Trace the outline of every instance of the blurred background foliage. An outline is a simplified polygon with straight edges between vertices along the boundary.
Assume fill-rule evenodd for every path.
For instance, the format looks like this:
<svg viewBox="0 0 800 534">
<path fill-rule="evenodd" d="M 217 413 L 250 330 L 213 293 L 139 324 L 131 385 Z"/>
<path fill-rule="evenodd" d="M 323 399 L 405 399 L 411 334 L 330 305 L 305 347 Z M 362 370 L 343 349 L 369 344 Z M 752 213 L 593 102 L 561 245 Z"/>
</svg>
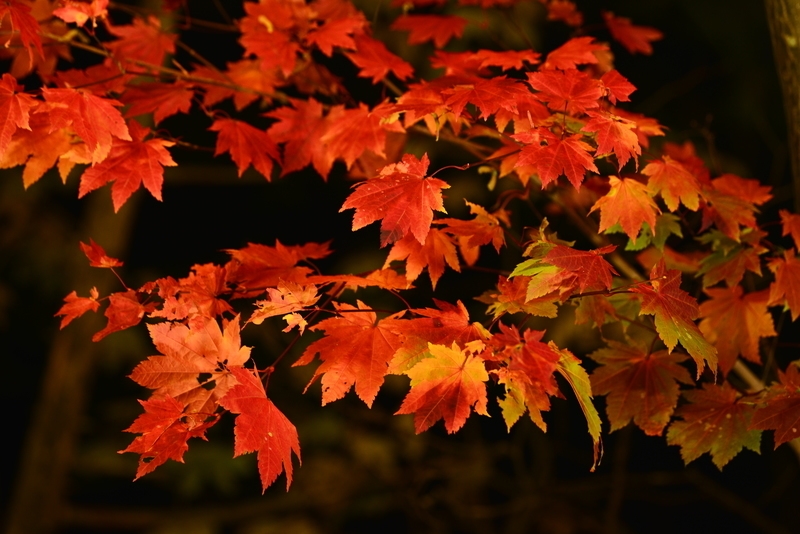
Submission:
<svg viewBox="0 0 800 534">
<path fill-rule="evenodd" d="M 239 180 L 231 163 L 206 153 L 174 149 L 180 167 L 167 169 L 163 204 L 140 192 L 114 215 L 107 187 L 78 202 L 75 176 L 64 186 L 53 172 L 25 192 L 17 169 L 3 171 L 0 183 L 0 346 L 6 378 L 2 389 L 6 461 L 0 463 L 0 501 L 8 504 L 2 520 L 10 532 L 140 532 L 150 534 L 245 534 L 349 532 L 538 532 L 560 534 L 584 532 L 791 532 L 800 529 L 800 468 L 788 446 L 775 451 L 765 436 L 760 456 L 745 450 L 720 473 L 706 456 L 684 468 L 678 449 L 629 427 L 605 437 L 605 458 L 596 473 L 589 473 L 591 446 L 575 400 L 554 400 L 546 435 L 524 419 L 508 434 L 497 406 L 490 407 L 491 418 L 472 416 L 462 431 L 449 437 L 440 426 L 416 437 L 410 416 L 393 416 L 408 386 L 402 377 L 390 377 L 371 411 L 351 395 L 322 409 L 318 384 L 301 394 L 314 369 L 289 367 L 290 357 L 270 384 L 270 396 L 298 428 L 304 459 L 287 494 L 281 480 L 261 496 L 253 454 L 232 460 L 232 422 L 227 417 L 210 432 L 209 441 L 192 443 L 184 465 L 171 462 L 133 484 L 136 455 L 118 455 L 133 437 L 122 432 L 141 410 L 135 399 L 145 394 L 125 376 L 143 358 L 155 352 L 142 326 L 91 344 L 90 334 L 102 327 L 103 319 L 84 317 L 61 332 L 53 315 L 69 291 L 116 290 L 119 286 L 111 273 L 89 268 L 77 245 L 91 237 L 127 264 L 120 271 L 130 287 L 161 276 L 184 277 L 193 264 L 226 261 L 224 250 L 254 243 L 333 241 L 334 257 L 319 263 L 324 272 L 364 271 L 382 264 L 376 227 L 351 233 L 351 213 L 337 213 L 350 189 L 341 166 L 326 184 L 310 173 L 297 173 L 269 184 L 250 171 Z M 763 221 L 772 221 L 791 198 L 784 120 L 763 6 L 760 1 L 624 0 L 578 0 L 591 33 L 607 41 L 600 15 L 601 8 L 664 31 L 652 57 L 632 56 L 613 43 L 617 67 L 638 89 L 627 109 L 653 116 L 668 128 L 667 141 L 693 143 L 715 173 L 730 172 L 773 186 L 776 199 L 766 208 Z M 487 17 L 480 9 L 460 10 L 474 21 L 461 46 L 522 49 L 530 41 L 539 52 L 551 50 L 570 36 L 565 26 L 546 22 L 538 2 L 521 3 L 509 17 Z M 461 198 L 490 204 L 492 196 L 475 170 L 442 174 L 453 183 L 447 208 L 453 217 L 466 215 Z M 480 319 L 483 305 L 470 300 L 491 284 L 492 275 L 473 273 L 475 279 L 442 277 L 437 298 L 465 301 L 474 319 Z M 292 337 L 266 325 L 246 331 L 244 340 L 262 366 L 280 353 Z M 549 336 L 585 355 L 598 334 L 573 329 L 569 322 L 546 324 Z M 450 145 L 413 139 L 412 148 L 432 152 L 433 168 L 470 161 L 469 155 Z M 193 132 L 193 142 L 213 146 L 204 122 L 180 116 L 165 120 L 164 128 Z M 193 37 L 190 45 L 217 62 L 236 46 L 206 34 Z M 330 66 L 357 93 L 377 102 L 386 95 L 333 61 Z M 420 67 L 431 49 L 403 44 L 404 33 L 377 34 Z M 359 3 L 377 23 L 390 19 L 389 1 Z M 221 20 L 212 3 L 191 3 L 194 17 Z M 413 293 L 410 298 L 419 306 L 431 306 Z M 225 2 L 231 18 L 241 15 Z M 244 112 L 257 117 L 255 104 Z"/>
</svg>

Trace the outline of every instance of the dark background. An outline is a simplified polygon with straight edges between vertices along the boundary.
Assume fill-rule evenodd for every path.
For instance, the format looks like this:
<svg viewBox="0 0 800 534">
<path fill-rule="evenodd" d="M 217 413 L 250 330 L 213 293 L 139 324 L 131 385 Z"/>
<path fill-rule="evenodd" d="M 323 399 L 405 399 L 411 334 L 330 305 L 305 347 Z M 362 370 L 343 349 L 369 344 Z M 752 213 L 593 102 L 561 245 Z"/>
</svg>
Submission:
<svg viewBox="0 0 800 534">
<path fill-rule="evenodd" d="M 337 213 L 350 187 L 338 166 L 327 183 L 306 172 L 268 183 L 250 170 L 239 180 L 227 157 L 174 149 L 180 167 L 167 170 L 163 204 L 140 191 L 115 215 L 107 187 L 78 202 L 75 175 L 64 186 L 53 172 L 24 192 L 18 168 L 3 172 L 0 193 L 0 347 L 6 379 L 2 391 L 6 461 L 0 464 L 0 502 L 8 503 L 3 524 L 37 507 L 11 498 L 28 484 L 60 489 L 37 505 L 58 532 L 236 533 L 315 532 L 706 532 L 796 532 L 800 481 L 797 457 L 785 446 L 775 451 L 766 432 L 760 456 L 745 450 L 720 473 L 706 455 L 684 468 L 677 448 L 630 427 L 604 437 L 605 457 L 596 473 L 589 473 L 591 446 L 575 400 L 554 400 L 545 435 L 525 418 L 508 434 L 496 404 L 490 407 L 491 418 L 472 416 L 461 432 L 449 437 L 440 425 L 415 437 L 410 416 L 393 416 L 407 388 L 403 378 L 390 379 L 370 411 L 353 396 L 320 409 L 318 385 L 301 395 L 312 369 L 279 368 L 284 380 L 270 384 L 270 396 L 299 429 L 303 458 L 290 492 L 285 493 L 283 476 L 262 498 L 253 455 L 232 460 L 231 419 L 226 419 L 210 433 L 210 442 L 192 443 L 184 465 L 171 462 L 133 484 L 137 457 L 117 454 L 134 436 L 120 432 L 137 416 L 143 391 L 126 377 L 137 361 L 154 352 L 143 327 L 115 334 L 94 345 L 87 341 L 104 321 L 85 317 L 60 332 L 53 314 L 73 288 L 84 296 L 93 285 L 106 292 L 120 289 L 111 273 L 88 267 L 76 244 L 92 237 L 127 264 L 120 271 L 130 287 L 164 275 L 185 276 L 192 264 L 226 261 L 223 250 L 251 243 L 331 241 L 336 257 L 319 263 L 326 272 L 362 271 L 382 264 L 376 225 L 352 234 L 350 213 Z M 626 109 L 653 116 L 668 128 L 668 141 L 692 141 L 717 174 L 729 171 L 773 186 L 776 199 L 763 210 L 767 222 L 792 201 L 781 99 L 762 2 L 608 0 L 579 2 L 591 34 L 608 41 L 599 13 L 602 7 L 665 32 L 652 57 L 632 56 L 613 43 L 617 69 L 638 88 Z M 543 24 L 535 2 L 517 20 L 540 51 L 547 52 L 569 36 L 561 23 Z M 258 361 L 270 361 L 292 337 L 266 327 L 244 338 Z M 477 318 L 483 306 L 466 300 L 480 293 L 486 280 L 477 276 L 474 284 L 444 276 L 436 296 L 448 300 L 463 298 Z M 190 43 L 211 59 L 228 45 L 207 34 Z M 436 164 L 458 163 L 462 154 L 447 146 L 432 149 Z M 38 410 L 54 403 L 73 407 L 62 420 L 47 420 Z M 203 118 L 189 127 L 196 142 L 213 143 Z M 494 40 L 514 44 L 512 30 L 493 20 Z M 445 175 L 463 187 L 453 198 L 482 194 L 453 173 Z M 387 2 L 370 4 L 379 18 L 388 16 Z M 52 480 L 24 480 L 22 472 L 53 476 Z M 180 128 L 185 118 L 171 118 L 162 126 Z M 462 216 L 464 207 L 450 203 L 449 213 Z M 476 29 L 465 40 L 486 39 Z M 403 34 L 389 44 L 399 51 Z M 30 468 L 35 456 L 45 468 Z M 354 81 L 353 90 L 372 90 Z M 786 320 L 783 335 L 795 328 Z"/>
</svg>

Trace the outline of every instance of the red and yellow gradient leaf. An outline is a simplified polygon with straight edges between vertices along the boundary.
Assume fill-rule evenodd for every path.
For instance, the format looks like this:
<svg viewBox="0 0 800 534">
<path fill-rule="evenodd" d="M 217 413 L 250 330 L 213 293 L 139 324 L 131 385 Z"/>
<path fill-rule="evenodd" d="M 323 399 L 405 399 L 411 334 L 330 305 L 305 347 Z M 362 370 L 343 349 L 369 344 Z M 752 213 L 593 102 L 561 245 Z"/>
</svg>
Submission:
<svg viewBox="0 0 800 534">
<path fill-rule="evenodd" d="M 425 431 L 440 419 L 444 420 L 445 427 L 448 433 L 454 433 L 462 427 L 473 410 L 477 413 L 488 416 L 486 384 L 489 378 L 482 359 L 461 348 L 455 342 L 449 347 L 443 345 L 429 344 L 427 356 L 405 373 L 411 378 L 411 389 L 396 414 L 414 414 L 415 431 L 419 433 Z"/>
<path fill-rule="evenodd" d="M 656 227 L 656 217 L 660 211 L 645 185 L 632 178 L 624 178 L 620 179 L 615 176 L 609 176 L 609 182 L 611 187 L 608 193 L 596 201 L 590 212 L 600 209 L 600 220 L 599 231 L 604 232 L 618 223 L 632 241 L 636 240 L 644 223 L 648 224 L 651 230 Z"/>
</svg>

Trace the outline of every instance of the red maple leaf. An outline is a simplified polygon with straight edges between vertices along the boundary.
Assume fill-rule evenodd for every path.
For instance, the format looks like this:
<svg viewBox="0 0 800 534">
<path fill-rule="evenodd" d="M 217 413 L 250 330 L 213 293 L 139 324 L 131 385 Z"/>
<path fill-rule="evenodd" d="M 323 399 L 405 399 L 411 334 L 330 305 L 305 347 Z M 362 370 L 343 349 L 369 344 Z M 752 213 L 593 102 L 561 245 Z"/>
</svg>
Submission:
<svg viewBox="0 0 800 534">
<path fill-rule="evenodd" d="M 285 245 L 276 240 L 275 246 L 249 243 L 246 247 L 236 250 L 226 250 L 231 256 L 231 260 L 226 264 L 227 282 L 236 285 L 241 297 L 253 296 L 264 292 L 267 287 L 276 287 L 281 280 L 288 282 L 302 282 L 312 269 L 296 265 L 303 260 L 320 259 L 330 254 L 328 243 L 309 243 L 302 245 Z"/>
<path fill-rule="evenodd" d="M 356 307 L 346 304 L 336 305 L 339 316 L 323 320 L 310 328 L 312 330 L 323 330 L 326 336 L 308 346 L 300 358 L 295 362 L 294 366 L 306 365 L 312 362 L 318 353 L 322 363 L 316 370 L 309 385 L 322 376 L 322 405 L 342 398 L 353 386 L 359 398 L 371 407 L 388 371 L 388 364 L 403 341 L 402 328 L 404 322 L 396 320 L 400 313 L 377 321 L 376 312 L 368 311 L 369 307 L 358 301 Z"/>
<path fill-rule="evenodd" d="M 772 317 L 767 309 L 768 299 L 768 291 L 751 292 L 744 296 L 742 286 L 737 285 L 731 288 L 703 289 L 710 299 L 700 304 L 698 313 L 702 319 L 698 327 L 709 342 L 716 346 L 721 370 L 727 374 L 733 366 L 739 355 L 750 361 L 760 363 L 759 338 L 777 335 L 774 329 Z"/>
<path fill-rule="evenodd" d="M 64 328 L 73 320 L 81 316 L 88 311 L 97 311 L 100 305 L 97 299 L 99 296 L 97 289 L 93 287 L 90 292 L 90 297 L 78 297 L 76 291 L 73 291 L 64 298 L 65 304 L 56 312 L 55 316 L 63 315 L 60 325 L 60 329 Z"/>
<path fill-rule="evenodd" d="M 119 26 L 107 25 L 108 31 L 120 39 L 104 43 L 106 47 L 112 51 L 116 60 L 124 62 L 137 62 L 139 66 L 150 66 L 161 67 L 167 54 L 175 53 L 175 45 L 176 35 L 162 32 L 160 20 L 153 16 L 149 16 L 146 21 L 141 18 L 134 18 L 132 24 Z"/>
<path fill-rule="evenodd" d="M 716 349 L 706 339 L 693 321 L 698 315 L 698 308 L 696 300 L 680 288 L 681 274 L 679 270 L 667 270 L 663 259 L 651 270 L 650 283 L 633 286 L 630 291 L 641 295 L 642 301 L 640 314 L 655 315 L 655 325 L 659 335 L 671 352 L 679 342 L 691 355 L 697 366 L 697 376 L 699 377 L 706 363 L 712 371 L 716 373 L 717 363 Z"/>
<path fill-rule="evenodd" d="M 7 73 L 3 73 L 0 83 L 0 118 L 0 153 L 0 158 L 3 157 L 11 141 L 12 136 L 19 127 L 30 131 L 29 119 L 30 112 L 39 102 L 23 92 L 23 87 L 17 84 L 16 79 Z"/>
<path fill-rule="evenodd" d="M 90 242 L 88 245 L 80 241 L 80 247 L 88 259 L 92 267 L 108 268 L 119 267 L 123 266 L 123 262 L 115 258 L 109 257 L 106 253 L 104 249 L 90 238 Z"/>
<path fill-rule="evenodd" d="M 602 256 L 614 251 L 616 247 L 612 244 L 595 250 L 589 251 L 578 250 L 567 246 L 556 244 L 547 252 L 542 261 L 558 267 L 563 272 L 571 273 L 575 280 L 575 284 L 582 293 L 588 290 L 610 289 L 612 284 L 612 275 L 619 274 Z"/>
<path fill-rule="evenodd" d="M 569 0 L 550 0 L 545 3 L 548 11 L 548 20 L 560 20 L 569 26 L 578 27 L 583 26 L 583 16 L 573 1 Z"/>
<path fill-rule="evenodd" d="M 124 119 L 116 108 L 123 105 L 118 101 L 97 96 L 87 91 L 69 88 L 52 88 L 43 87 L 42 91 L 45 99 L 51 106 L 46 110 L 51 123 L 50 130 L 71 126 L 74 131 L 86 144 L 91 154 L 92 163 L 98 163 L 105 159 L 111 150 L 114 138 L 126 141 L 131 141 L 131 137 Z"/>
<path fill-rule="evenodd" d="M 417 279 L 423 269 L 427 268 L 431 281 L 432 287 L 435 288 L 438 281 L 444 272 L 446 262 L 454 271 L 460 272 L 460 265 L 453 240 L 447 233 L 436 228 L 431 228 L 423 244 L 419 242 L 412 233 L 407 234 L 401 239 L 394 243 L 384 263 L 384 268 L 388 267 L 392 261 L 399 261 L 406 260 L 405 276 L 409 284 Z"/>
<path fill-rule="evenodd" d="M 623 76 L 616 70 L 612 70 L 604 73 L 600 80 L 605 87 L 608 93 L 608 98 L 611 103 L 616 105 L 618 100 L 626 102 L 630 100 L 629 96 L 636 88 Z"/>
<path fill-rule="evenodd" d="M 550 396 L 559 396 L 559 389 L 554 377 L 561 355 L 556 346 L 540 341 L 546 332 L 526 329 L 521 337 L 516 325 L 508 326 L 499 322 L 501 332 L 493 336 L 488 342 L 494 352 L 491 359 L 501 363 L 501 367 L 492 372 L 505 387 L 506 397 L 498 401 L 503 412 L 503 416 L 509 431 L 518 419 L 527 410 L 532 421 L 545 432 L 546 428 L 541 412 L 550 410 Z"/>
<path fill-rule="evenodd" d="M 618 163 L 619 170 L 633 157 L 638 169 L 637 156 L 641 155 L 641 150 L 635 130 L 636 124 L 624 118 L 605 112 L 598 112 L 588 111 L 587 114 L 592 118 L 583 126 L 582 131 L 589 132 L 596 132 L 597 149 L 595 154 L 595 158 L 614 152 Z"/>
<path fill-rule="evenodd" d="M 775 448 L 784 443 L 800 437 L 800 374 L 798 364 L 794 362 L 788 366 L 785 372 L 778 371 L 779 383 L 771 385 L 765 393 L 761 403 L 752 418 L 750 428 L 760 430 L 775 430 L 774 439 Z"/>
<path fill-rule="evenodd" d="M 74 23 L 81 28 L 90 18 L 94 27 L 98 18 L 103 19 L 107 18 L 107 9 L 109 0 L 93 0 L 89 1 L 83 0 L 60 0 L 58 8 L 53 10 L 52 14 L 64 21 L 70 23 Z"/>
<path fill-rule="evenodd" d="M 612 432 L 625 426 L 632 420 L 648 435 L 660 435 L 668 424 L 678 402 L 679 392 L 678 382 L 689 384 L 693 383 L 691 376 L 679 363 L 687 359 L 685 354 L 660 351 L 650 354 L 645 347 L 625 344 L 610 340 L 607 348 L 600 349 L 588 355 L 602 365 L 591 374 L 592 391 L 596 394 L 607 395 L 606 409 Z"/>
<path fill-rule="evenodd" d="M 227 269 L 213 264 L 193 265 L 188 276 L 177 281 L 170 277 L 157 280 L 159 295 L 164 301 L 161 309 L 150 312 L 150 317 L 162 317 L 169 320 L 175 320 L 186 319 L 189 315 L 200 314 L 209 317 L 215 317 L 233 311 L 229 303 L 218 296 L 231 292 L 226 283 L 227 275 Z"/>
<path fill-rule="evenodd" d="M 220 405 L 236 415 L 234 431 L 235 436 L 234 457 L 251 452 L 257 452 L 258 465 L 263 491 L 274 482 L 281 473 L 285 471 L 287 482 L 287 492 L 291 484 L 293 471 L 292 452 L 301 463 L 299 440 L 296 428 L 275 406 L 267 397 L 263 384 L 254 371 L 239 367 L 230 370 L 238 383 L 234 385 L 220 401 Z"/>
<path fill-rule="evenodd" d="M 10 20 L 11 26 L 13 32 L 19 32 L 20 43 L 28 50 L 28 54 L 32 61 L 33 56 L 32 49 L 36 49 L 40 57 L 44 57 L 44 53 L 42 45 L 41 37 L 39 36 L 40 28 L 38 21 L 31 14 L 32 7 L 26 3 L 19 0 L 7 0 L 0 4 L 0 23 L 8 15 Z M 8 47 L 13 37 L 9 36 L 4 45 Z"/>
<path fill-rule="evenodd" d="M 222 118 L 216 120 L 208 130 L 219 132 L 216 144 L 215 156 L 228 151 L 237 167 L 239 177 L 251 165 L 268 180 L 270 180 L 274 162 L 279 161 L 280 157 L 277 146 L 268 133 L 252 126 L 245 122 L 233 119 Z"/>
<path fill-rule="evenodd" d="M 125 115 L 132 117 L 147 113 L 153 113 L 153 118 L 156 125 L 166 118 L 178 113 L 188 113 L 191 107 L 194 92 L 192 84 L 180 81 L 176 81 L 171 83 L 153 82 L 141 84 L 127 88 L 121 97 L 122 102 L 129 105 Z"/>
<path fill-rule="evenodd" d="M 690 403 L 678 408 L 675 415 L 684 420 L 672 422 L 667 433 L 667 444 L 680 446 L 682 459 L 688 464 L 707 451 L 711 454 L 713 463 L 720 469 L 745 447 L 759 453 L 761 432 L 757 430 L 750 430 L 751 422 L 756 407 L 739 401 L 740 396 L 735 389 L 726 382 L 721 386 L 706 383 L 702 389 L 685 391 L 684 396 Z"/>
<path fill-rule="evenodd" d="M 474 104 L 480 111 L 480 118 L 485 119 L 501 109 L 517 114 L 516 99 L 528 96 L 528 91 L 522 83 L 504 76 L 499 76 L 490 79 L 478 78 L 471 79 L 470 83 L 461 83 L 443 91 L 442 94 L 445 98 L 445 104 L 451 107 L 452 111 L 456 117 L 460 117 L 465 106 L 469 103 Z"/>
<path fill-rule="evenodd" d="M 702 194 L 700 185 L 694 175 L 688 172 L 680 162 L 666 155 L 660 159 L 652 161 L 643 168 L 642 173 L 649 176 L 648 188 L 653 195 L 660 193 L 670 211 L 675 212 L 678 208 L 679 203 L 683 203 L 689 210 L 696 211 L 699 206 L 699 201 Z"/>
<path fill-rule="evenodd" d="M 165 148 L 174 145 L 171 141 L 155 138 L 144 140 L 151 133 L 150 129 L 139 125 L 137 121 L 131 121 L 129 128 L 132 139 L 128 141 L 119 139 L 114 141 L 111 150 L 106 158 L 86 170 L 81 176 L 78 196 L 81 198 L 90 192 L 113 181 L 111 192 L 114 210 L 118 211 L 131 195 L 143 185 L 158 201 L 162 200 L 162 191 L 164 166 L 177 166 Z"/>
<path fill-rule="evenodd" d="M 281 176 L 303 168 L 308 164 L 312 164 L 318 173 L 326 180 L 336 156 L 321 140 L 327 131 L 329 124 L 323 116 L 323 105 L 311 97 L 307 100 L 291 100 L 291 106 L 281 106 L 265 115 L 279 120 L 266 131 L 276 143 L 285 143 L 283 153 L 283 162 Z"/>
<path fill-rule="evenodd" d="M 781 220 L 783 232 L 782 233 L 783 236 L 790 235 L 794 241 L 796 249 L 800 249 L 800 215 L 791 213 L 786 210 L 779 210 L 779 213 Z"/>
<path fill-rule="evenodd" d="M 572 68 L 567 70 L 545 70 L 528 74 L 528 81 L 533 88 L 540 91 L 537 95 L 539 99 L 546 103 L 552 111 L 570 114 L 577 114 L 584 113 L 590 109 L 598 108 L 604 93 L 602 85 L 599 81 L 576 69 Z"/>
<path fill-rule="evenodd" d="M 611 187 L 610 191 L 599 199 L 592 207 L 590 212 L 600 209 L 600 220 L 599 231 L 604 232 L 618 223 L 632 241 L 636 240 L 644 223 L 648 224 L 651 231 L 656 228 L 656 217 L 660 211 L 646 187 L 635 179 L 629 178 L 620 179 L 610 175 L 609 180 Z"/>
<path fill-rule="evenodd" d="M 543 145 L 536 143 L 523 146 L 515 167 L 517 168 L 529 165 L 534 167 L 538 172 L 543 188 L 558 178 L 562 174 L 566 176 L 576 189 L 580 188 L 587 170 L 599 172 L 594 164 L 593 159 L 589 153 L 592 147 L 584 141 L 581 133 L 562 138 L 546 130 L 542 130 L 540 136 L 547 143 Z"/>
<path fill-rule="evenodd" d="M 411 388 L 396 414 L 414 414 L 415 431 L 420 433 L 428 429 L 439 419 L 443 419 L 447 433 L 454 433 L 462 427 L 473 410 L 477 413 L 488 416 L 487 405 L 486 382 L 489 378 L 482 359 L 462 349 L 454 341 L 451 347 L 429 343 L 425 357 L 404 373 L 411 378 Z"/>
<path fill-rule="evenodd" d="M 770 261 L 769 268 L 774 274 L 775 278 L 770 287 L 770 293 L 769 300 L 771 305 L 778 304 L 784 304 L 791 312 L 793 322 L 800 316 L 800 260 L 796 257 L 794 249 L 790 249 L 784 252 L 784 258 L 775 258 Z"/>
<path fill-rule="evenodd" d="M 330 57 L 333 53 L 333 47 L 339 47 L 350 50 L 358 48 L 352 36 L 363 34 L 363 28 L 368 24 L 362 13 L 358 12 L 357 15 L 327 21 L 325 24 L 310 31 L 305 38 L 306 43 L 316 45 L 326 56 Z"/>
<path fill-rule="evenodd" d="M 112 293 L 108 298 L 110 303 L 103 314 L 109 319 L 106 327 L 94 334 L 91 340 L 95 342 L 99 341 L 108 335 L 114 332 L 120 331 L 139 324 L 144 316 L 146 309 L 138 300 L 137 292 L 130 290 L 123 292 Z"/>
<path fill-rule="evenodd" d="M 450 15 L 403 15 L 395 20 L 390 27 L 393 31 L 409 31 L 408 44 L 419 44 L 429 41 L 433 41 L 436 48 L 443 48 L 453 37 L 461 37 L 468 21 L 462 17 Z"/>
<path fill-rule="evenodd" d="M 386 137 L 387 131 L 403 132 L 403 128 L 397 121 L 389 123 L 383 120 L 382 111 L 386 110 L 382 104 L 371 110 L 364 104 L 360 104 L 358 108 L 346 109 L 342 106 L 336 106 L 331 109 L 327 117 L 327 128 L 320 141 L 328 152 L 334 158 L 343 159 L 348 169 L 368 150 L 381 157 L 385 157 Z"/>
<path fill-rule="evenodd" d="M 603 17 L 612 37 L 625 47 L 630 53 L 634 54 L 638 52 L 647 55 L 651 55 L 653 50 L 650 42 L 662 39 L 663 35 L 661 31 L 651 27 L 633 25 L 628 18 L 615 16 L 610 12 L 604 12 Z"/>
<path fill-rule="evenodd" d="M 519 70 L 524 69 L 526 65 L 535 65 L 539 63 L 540 54 L 531 50 L 523 50 L 517 51 L 513 50 L 499 51 L 487 50 L 483 49 L 475 52 L 475 58 L 480 60 L 480 68 L 484 68 L 492 66 L 500 67 L 504 71 L 515 69 Z"/>
<path fill-rule="evenodd" d="M 359 77 L 371 78 L 374 84 L 378 83 L 391 72 L 400 80 L 405 80 L 413 76 L 413 67 L 403 59 L 390 52 L 382 42 L 366 35 L 358 35 L 355 40 L 357 50 L 353 52 L 346 52 L 345 55 L 360 69 Z"/>
<path fill-rule="evenodd" d="M 597 64 L 598 60 L 594 52 L 598 52 L 608 50 L 608 45 L 593 43 L 594 39 L 593 37 L 586 36 L 573 38 L 568 41 L 548 54 L 542 68 L 547 69 L 558 69 L 565 70 L 574 69 L 577 65 L 584 64 Z"/>
<path fill-rule="evenodd" d="M 62 155 L 70 151 L 73 147 L 73 136 L 64 128 L 58 128 L 51 131 L 49 121 L 45 113 L 34 113 L 30 118 L 29 124 L 30 130 L 17 128 L 5 152 L 0 155 L 0 168 L 7 168 L 19 165 L 25 165 L 22 175 L 24 188 L 28 188 L 42 177 L 46 171 L 53 167 Z M 62 172 L 62 178 L 66 178 L 66 174 Z"/>
<path fill-rule="evenodd" d="M 381 247 L 385 246 L 401 239 L 410 232 L 418 242 L 424 244 L 430 229 L 433 218 L 433 210 L 444 212 L 441 190 L 450 187 L 447 183 L 436 178 L 426 177 L 429 160 L 426 152 L 420 160 L 409 154 L 404 155 L 401 162 L 384 167 L 378 177 L 356 184 L 354 192 L 350 194 L 340 210 L 355 209 L 352 230 L 356 230 L 381 219 Z"/>
<path fill-rule="evenodd" d="M 192 419 L 185 419 L 184 405 L 169 397 L 155 398 L 145 401 L 139 401 L 145 411 L 124 431 L 135 433 L 140 433 L 126 449 L 117 452 L 121 453 L 130 452 L 141 454 L 135 480 L 153 471 L 169 459 L 183 463 L 183 455 L 188 449 L 188 438 L 197 437 L 206 440 L 205 431 L 216 423 L 216 418 L 210 421 L 197 423 Z"/>
</svg>

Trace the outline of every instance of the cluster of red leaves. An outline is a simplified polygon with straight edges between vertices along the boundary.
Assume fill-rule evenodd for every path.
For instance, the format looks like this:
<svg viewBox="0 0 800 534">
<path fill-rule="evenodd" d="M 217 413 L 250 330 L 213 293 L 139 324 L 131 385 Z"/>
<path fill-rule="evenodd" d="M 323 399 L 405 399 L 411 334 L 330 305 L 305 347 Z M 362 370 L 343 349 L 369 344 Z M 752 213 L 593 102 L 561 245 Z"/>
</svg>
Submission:
<svg viewBox="0 0 800 534">
<path fill-rule="evenodd" d="M 142 14 L 127 24 L 113 24 L 106 1 L 11 0 L 0 6 L 0 19 L 9 31 L 11 69 L 0 81 L 0 168 L 20 166 L 26 188 L 56 165 L 63 180 L 80 164 L 79 197 L 110 183 L 115 211 L 142 185 L 160 201 L 165 167 L 175 165 L 170 152 L 179 137 L 142 125 L 137 116 L 157 123 L 199 110 L 216 136 L 214 155 L 229 154 L 241 175 L 251 166 L 268 180 L 310 167 L 327 180 L 337 160 L 359 181 L 340 209 L 353 210 L 353 231 L 379 221 L 381 248 L 390 245 L 383 268 L 366 274 L 321 275 L 307 264 L 330 254 L 327 244 L 253 245 L 231 251 L 228 263 L 195 265 L 185 279 L 168 277 L 101 297 L 95 288 L 85 298 L 72 291 L 59 311 L 63 326 L 106 301 L 107 326 L 93 336 L 95 341 L 145 320 L 158 353 L 137 365 L 130 378 L 153 392 L 129 430 L 138 435 L 124 451 L 141 455 L 137 479 L 171 458 L 181 462 L 190 437 L 202 438 L 225 410 L 235 415 L 235 455 L 256 451 L 264 489 L 283 472 L 291 484 L 293 454 L 301 457 L 297 430 L 267 396 L 267 386 L 283 354 L 261 369 L 241 344 L 240 329 L 270 321 L 286 321 L 284 331 L 319 333 L 294 364 L 320 362 L 310 382 L 321 381 L 323 405 L 343 398 L 350 390 L 371 407 L 388 373 L 408 376 L 411 388 L 396 413 L 413 415 L 419 433 L 441 420 L 449 433 L 461 429 L 472 412 L 489 414 L 488 381 L 503 385 L 498 404 L 509 429 L 526 412 L 543 431 L 551 397 L 563 395 L 553 375 L 563 375 L 584 413 L 598 464 L 602 426 L 592 395 L 607 395 L 606 414 L 612 431 L 633 422 L 649 435 L 666 435 L 688 462 L 707 451 L 721 467 L 744 447 L 758 450 L 761 430 L 775 430 L 776 445 L 794 438 L 800 413 L 800 376 L 794 363 L 778 375 L 779 382 L 759 392 L 738 391 L 726 379 L 740 357 L 760 364 L 759 340 L 776 334 L 770 310 L 782 307 L 800 316 L 800 216 L 781 211 L 782 231 L 795 245 L 782 249 L 768 240 L 756 221 L 757 208 L 772 197 L 757 181 L 727 174 L 713 178 L 691 145 L 665 145 L 662 156 L 651 155 L 639 172 L 639 158 L 663 128 L 652 119 L 620 108 L 636 88 L 613 67 L 610 44 L 583 34 L 546 53 L 530 50 L 444 50 L 469 24 L 460 9 L 513 9 L 517 0 L 395 0 L 391 30 L 408 37 L 408 44 L 434 47 L 427 63 L 441 74 L 423 80 L 414 67 L 373 36 L 369 19 L 347 0 L 264 0 L 244 3 L 244 14 L 231 29 L 245 52 L 223 66 L 206 61 L 174 68 L 163 65 L 177 50 L 179 27 L 163 27 L 156 17 Z M 518 222 L 508 204 L 514 195 L 525 198 L 536 188 L 587 216 L 596 250 L 582 250 L 550 233 L 546 220 L 524 236 L 519 260 L 479 297 L 493 320 L 485 326 L 472 320 L 461 302 L 382 313 L 349 293 L 368 287 L 396 293 L 408 289 L 426 269 L 434 289 L 448 266 L 458 272 L 477 263 L 486 244 L 500 253 Z M 429 172 L 430 156 L 404 154 L 408 131 L 470 146 L 493 181 L 504 179 L 511 190 L 491 208 L 468 202 L 471 219 L 443 218 L 446 181 Z M 587 356 L 599 364 L 589 375 L 582 359 L 511 317 L 519 314 L 552 317 L 577 302 L 576 321 L 595 326 L 607 344 Z M 357 100 L 320 59 L 336 56 L 373 84 L 384 84 L 398 94 L 371 106 Z M 607 33 L 631 53 L 650 54 L 661 32 L 604 12 Z M 68 61 L 75 36 L 101 26 L 109 39 L 95 42 L 99 63 L 84 69 L 56 70 L 59 61 Z M 549 19 L 581 29 L 585 18 L 571 0 L 539 0 Z M 123 265 L 92 242 L 82 247 L 92 266 L 114 269 Z M 672 248 L 685 229 L 698 236 L 699 251 L 691 255 Z M 243 111 L 257 100 L 269 125 L 257 127 Z M 692 274 L 707 297 L 700 303 L 681 287 Z M 27 92 L 19 82 L 34 73 L 41 88 Z M 763 278 L 757 291 L 744 291 L 744 276 Z M 179 18 L 185 3 L 168 2 L 163 7 Z M 682 363 L 692 357 L 696 381 Z M 234 312 L 234 299 L 252 306 Z"/>
</svg>

